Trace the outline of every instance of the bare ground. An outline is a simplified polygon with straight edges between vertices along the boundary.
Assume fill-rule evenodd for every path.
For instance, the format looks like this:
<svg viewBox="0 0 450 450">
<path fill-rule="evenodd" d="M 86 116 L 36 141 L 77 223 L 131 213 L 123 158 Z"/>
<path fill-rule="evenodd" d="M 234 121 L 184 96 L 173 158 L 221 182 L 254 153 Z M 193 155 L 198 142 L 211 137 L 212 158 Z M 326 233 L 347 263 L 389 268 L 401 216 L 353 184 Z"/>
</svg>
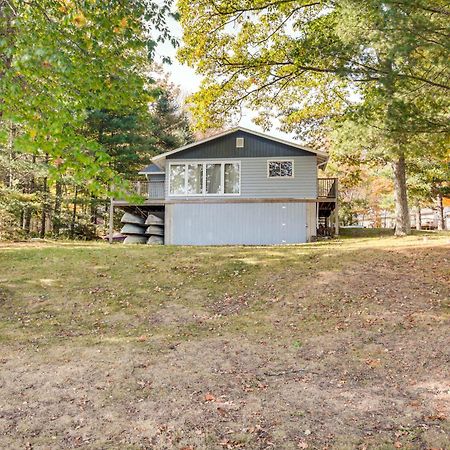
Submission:
<svg viewBox="0 0 450 450">
<path fill-rule="evenodd" d="M 76 448 L 103 449 L 299 449 L 450 449 L 450 378 L 449 287 L 450 249 L 447 239 L 363 239 L 295 247 L 201 249 L 47 245 L 27 246 L 5 246 L 0 252 L 0 447 L 45 449 Z"/>
</svg>

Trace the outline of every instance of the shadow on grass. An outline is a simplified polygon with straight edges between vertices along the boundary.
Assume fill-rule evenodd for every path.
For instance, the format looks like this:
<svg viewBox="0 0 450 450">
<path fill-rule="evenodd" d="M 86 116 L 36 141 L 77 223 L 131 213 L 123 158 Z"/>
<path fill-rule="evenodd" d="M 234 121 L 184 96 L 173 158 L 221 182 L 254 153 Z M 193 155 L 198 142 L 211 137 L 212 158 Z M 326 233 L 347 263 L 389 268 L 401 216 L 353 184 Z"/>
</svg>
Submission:
<svg viewBox="0 0 450 450">
<path fill-rule="evenodd" d="M 394 237 L 394 229 L 388 228 L 345 228 L 340 227 L 340 237 L 345 239 L 350 238 L 366 238 L 389 237 Z M 443 236 L 450 235 L 450 231 L 423 230 L 414 230 L 414 229 L 410 231 L 412 236 L 436 236 L 438 235 Z"/>
</svg>

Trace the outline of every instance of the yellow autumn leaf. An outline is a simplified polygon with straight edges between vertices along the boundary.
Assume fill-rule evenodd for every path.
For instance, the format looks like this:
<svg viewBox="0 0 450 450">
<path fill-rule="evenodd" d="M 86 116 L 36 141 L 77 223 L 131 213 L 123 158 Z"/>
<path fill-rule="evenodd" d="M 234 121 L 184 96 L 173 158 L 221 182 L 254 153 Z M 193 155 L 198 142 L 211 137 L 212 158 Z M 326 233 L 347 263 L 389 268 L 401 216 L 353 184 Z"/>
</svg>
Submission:
<svg viewBox="0 0 450 450">
<path fill-rule="evenodd" d="M 77 27 L 81 27 L 85 25 L 87 20 L 86 21 L 86 17 L 80 12 L 73 18 L 73 22 Z"/>
<path fill-rule="evenodd" d="M 60 12 L 66 13 L 71 9 L 73 8 L 73 2 L 69 0 L 63 0 L 59 2 L 60 6 L 58 8 Z"/>
</svg>

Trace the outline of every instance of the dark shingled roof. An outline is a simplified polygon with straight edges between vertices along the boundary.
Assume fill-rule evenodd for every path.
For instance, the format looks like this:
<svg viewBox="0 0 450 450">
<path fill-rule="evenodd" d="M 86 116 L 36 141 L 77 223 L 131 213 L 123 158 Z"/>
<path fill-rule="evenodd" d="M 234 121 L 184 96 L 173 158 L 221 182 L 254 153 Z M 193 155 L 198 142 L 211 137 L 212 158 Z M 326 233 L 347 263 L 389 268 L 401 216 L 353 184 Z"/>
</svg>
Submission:
<svg viewBox="0 0 450 450">
<path fill-rule="evenodd" d="M 164 171 L 159 167 L 152 163 L 140 171 L 139 174 L 147 174 L 164 173 Z"/>
</svg>

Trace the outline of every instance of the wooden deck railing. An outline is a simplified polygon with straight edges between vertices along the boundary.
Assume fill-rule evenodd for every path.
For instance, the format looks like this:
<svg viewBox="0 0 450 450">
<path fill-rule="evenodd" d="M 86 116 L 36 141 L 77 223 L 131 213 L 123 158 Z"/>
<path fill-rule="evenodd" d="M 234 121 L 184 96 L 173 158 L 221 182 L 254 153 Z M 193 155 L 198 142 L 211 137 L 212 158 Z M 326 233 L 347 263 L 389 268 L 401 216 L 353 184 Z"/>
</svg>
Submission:
<svg viewBox="0 0 450 450">
<path fill-rule="evenodd" d="M 318 178 L 318 197 L 321 198 L 336 198 L 337 196 L 337 178 Z"/>
<path fill-rule="evenodd" d="M 137 194 L 146 198 L 149 196 L 149 185 L 150 183 L 146 181 L 136 181 L 131 183 L 133 193 Z"/>
<path fill-rule="evenodd" d="M 158 182 L 139 181 L 131 182 L 132 188 L 132 192 L 142 196 L 148 199 L 164 199 L 165 195 L 165 190 L 164 181 Z M 327 198 L 334 199 L 337 195 L 337 178 L 318 178 L 318 198 Z"/>
<path fill-rule="evenodd" d="M 164 182 L 135 181 L 130 183 L 131 185 L 131 193 L 139 195 L 147 199 L 164 199 L 165 191 L 164 186 Z"/>
</svg>

